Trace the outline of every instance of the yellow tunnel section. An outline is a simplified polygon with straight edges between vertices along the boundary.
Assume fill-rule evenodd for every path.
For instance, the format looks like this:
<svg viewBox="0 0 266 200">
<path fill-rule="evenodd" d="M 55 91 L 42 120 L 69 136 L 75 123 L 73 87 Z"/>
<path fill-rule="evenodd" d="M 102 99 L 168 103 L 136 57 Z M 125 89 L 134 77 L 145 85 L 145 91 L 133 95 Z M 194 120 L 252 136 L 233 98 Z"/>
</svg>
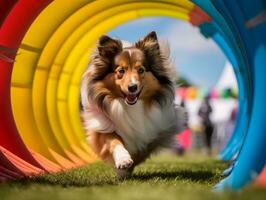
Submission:
<svg viewBox="0 0 266 200">
<path fill-rule="evenodd" d="M 188 14 L 193 10 L 194 4 L 187 0 L 172 1 L 172 0 L 143 1 L 135 0 L 118 0 L 114 1 L 102 0 L 93 1 L 85 0 L 55 0 L 46 7 L 34 21 L 24 37 L 16 57 L 12 74 L 11 94 L 12 108 L 15 121 L 21 137 L 26 145 L 30 150 L 38 153 L 50 160 L 58 164 L 63 168 L 69 168 L 82 165 L 96 161 L 97 159 L 86 141 L 86 135 L 81 121 L 79 104 L 80 98 L 80 84 L 82 75 L 88 65 L 91 51 L 92 51 L 99 37 L 114 28 L 128 21 L 143 17 L 156 16 L 163 16 L 175 18 L 187 21 L 190 20 Z"/>
</svg>

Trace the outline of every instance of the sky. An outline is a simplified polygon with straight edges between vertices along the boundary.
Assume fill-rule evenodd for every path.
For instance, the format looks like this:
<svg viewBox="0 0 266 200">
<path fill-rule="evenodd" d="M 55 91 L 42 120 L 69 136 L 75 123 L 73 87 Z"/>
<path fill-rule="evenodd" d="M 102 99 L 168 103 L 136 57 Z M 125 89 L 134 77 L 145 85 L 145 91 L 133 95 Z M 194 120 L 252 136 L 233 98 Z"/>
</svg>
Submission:
<svg viewBox="0 0 266 200">
<path fill-rule="evenodd" d="M 156 31 L 159 39 L 168 41 L 171 52 L 171 57 L 175 64 L 177 73 L 179 76 L 183 76 L 195 85 L 199 87 L 203 87 L 209 89 L 215 86 L 223 70 L 226 60 L 226 58 L 217 45 L 210 39 L 205 39 L 200 33 L 198 28 L 194 27 L 190 24 L 176 19 L 161 17 L 150 17 L 148 18 L 143 18 L 132 21 L 117 27 L 108 33 L 109 36 L 133 43 L 146 35 L 152 31 Z"/>
</svg>

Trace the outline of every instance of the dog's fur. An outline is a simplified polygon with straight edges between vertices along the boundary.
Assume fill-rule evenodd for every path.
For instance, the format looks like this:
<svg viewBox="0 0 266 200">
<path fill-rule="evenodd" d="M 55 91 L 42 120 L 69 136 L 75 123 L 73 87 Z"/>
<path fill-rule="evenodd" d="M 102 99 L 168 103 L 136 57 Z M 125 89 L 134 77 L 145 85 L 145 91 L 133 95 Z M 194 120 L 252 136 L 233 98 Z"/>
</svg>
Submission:
<svg viewBox="0 0 266 200">
<path fill-rule="evenodd" d="M 173 74 L 169 59 L 169 53 L 168 49 L 158 43 L 156 32 L 151 32 L 145 37 L 130 47 L 123 48 L 122 42 L 104 35 L 99 39 L 97 48 L 92 56 L 88 69 L 85 73 L 83 78 L 81 92 L 81 99 L 84 110 L 83 117 L 89 142 L 94 151 L 105 161 L 114 165 L 120 178 L 128 176 L 132 171 L 135 165 L 143 161 L 154 151 L 161 147 L 167 146 L 172 143 L 175 134 L 183 130 L 186 121 L 184 111 L 179 107 L 175 106 L 174 101 L 174 85 L 171 73 Z"/>
</svg>

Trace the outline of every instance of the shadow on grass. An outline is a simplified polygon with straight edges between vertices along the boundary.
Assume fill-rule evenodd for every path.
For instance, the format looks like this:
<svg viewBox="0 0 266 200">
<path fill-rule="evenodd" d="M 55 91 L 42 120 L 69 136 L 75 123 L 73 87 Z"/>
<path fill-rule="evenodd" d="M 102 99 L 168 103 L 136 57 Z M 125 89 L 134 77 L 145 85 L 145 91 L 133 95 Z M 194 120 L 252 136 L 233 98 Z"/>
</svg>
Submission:
<svg viewBox="0 0 266 200">
<path fill-rule="evenodd" d="M 30 186 L 33 184 L 42 185 L 55 185 L 65 187 L 87 187 L 96 186 L 119 185 L 120 181 L 119 181 L 113 176 L 100 176 L 96 177 L 88 176 L 89 177 L 83 176 L 84 177 L 76 176 L 55 175 L 49 174 L 51 175 L 46 175 L 39 177 L 28 179 L 24 179 L 10 183 L 12 185 L 21 186 L 25 187 Z M 149 172 L 150 171 L 142 172 L 138 172 L 133 174 L 127 181 L 151 182 L 160 180 L 166 181 L 181 180 L 192 182 L 205 183 L 212 183 L 215 179 L 215 173 L 207 171 L 196 171 L 184 170 L 175 171 Z"/>
<path fill-rule="evenodd" d="M 185 163 L 180 162 L 176 165 L 173 163 L 169 163 L 163 162 L 163 164 L 155 163 L 157 162 L 143 164 L 140 168 L 136 169 L 136 170 L 131 177 L 123 182 L 127 184 L 127 181 L 147 182 L 168 181 L 182 181 L 207 184 L 212 184 L 219 181 L 220 177 L 216 170 L 212 169 L 224 169 L 224 164 L 219 162 L 213 161 L 209 163 L 207 162 L 201 163 Z M 45 174 L 41 176 L 28 179 L 18 180 L 9 184 L 16 186 L 28 187 L 32 185 L 50 185 L 62 187 L 83 187 L 117 185 L 121 183 L 116 177 L 112 168 L 108 167 L 102 163 L 98 163 L 83 168 L 72 170 L 68 172 L 62 172 L 55 174 Z M 169 166 L 173 166 L 170 169 Z M 174 167 L 179 166 L 176 168 Z"/>
</svg>

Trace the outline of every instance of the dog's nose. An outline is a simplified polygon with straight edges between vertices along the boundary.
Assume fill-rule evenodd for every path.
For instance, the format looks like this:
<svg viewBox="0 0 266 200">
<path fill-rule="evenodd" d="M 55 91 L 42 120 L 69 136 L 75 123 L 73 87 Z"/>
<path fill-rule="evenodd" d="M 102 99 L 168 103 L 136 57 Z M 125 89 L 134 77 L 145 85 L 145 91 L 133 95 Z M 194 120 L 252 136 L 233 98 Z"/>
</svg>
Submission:
<svg viewBox="0 0 266 200">
<path fill-rule="evenodd" d="M 138 88 L 137 84 L 130 84 L 128 87 L 128 91 L 134 93 L 132 92 L 136 92 Z"/>
</svg>

